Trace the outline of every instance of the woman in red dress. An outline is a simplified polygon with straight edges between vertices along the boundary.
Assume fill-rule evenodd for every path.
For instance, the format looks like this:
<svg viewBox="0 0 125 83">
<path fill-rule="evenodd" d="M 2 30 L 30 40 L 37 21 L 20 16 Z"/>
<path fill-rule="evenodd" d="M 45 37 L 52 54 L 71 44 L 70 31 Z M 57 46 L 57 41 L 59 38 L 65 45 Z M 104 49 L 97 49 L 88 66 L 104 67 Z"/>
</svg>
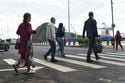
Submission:
<svg viewBox="0 0 125 83">
<path fill-rule="evenodd" d="M 21 55 L 20 58 L 16 64 L 14 65 L 13 66 L 15 70 L 15 72 L 19 73 L 18 72 L 18 68 L 21 67 L 27 66 L 27 73 L 31 73 L 36 71 L 33 71 L 30 67 L 32 63 L 32 59 L 31 61 L 32 57 L 31 54 L 32 44 L 29 44 L 29 41 L 31 41 L 30 38 L 32 33 L 36 33 L 36 31 L 31 29 L 33 28 L 32 27 L 30 23 L 29 23 L 31 20 L 31 14 L 29 13 L 25 13 L 23 17 L 23 21 L 19 26 L 16 33 L 20 36 L 20 40 L 19 53 Z"/>
</svg>

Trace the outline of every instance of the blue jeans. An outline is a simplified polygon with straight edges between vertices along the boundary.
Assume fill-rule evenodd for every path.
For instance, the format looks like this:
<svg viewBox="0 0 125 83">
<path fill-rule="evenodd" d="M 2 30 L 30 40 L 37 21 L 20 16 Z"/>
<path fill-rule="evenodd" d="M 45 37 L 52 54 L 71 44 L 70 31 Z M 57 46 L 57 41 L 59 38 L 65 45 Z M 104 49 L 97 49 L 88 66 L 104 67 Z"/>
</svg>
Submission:
<svg viewBox="0 0 125 83">
<path fill-rule="evenodd" d="M 50 52 L 51 54 L 51 59 L 55 59 L 56 46 L 56 45 L 55 41 L 49 40 L 48 38 L 48 40 L 50 47 L 51 47 L 45 55 L 45 56 L 49 56 Z"/>
<path fill-rule="evenodd" d="M 59 45 L 59 49 L 56 51 L 59 52 L 60 50 L 62 56 L 64 53 L 64 38 L 62 37 L 57 37 L 57 40 Z"/>
</svg>

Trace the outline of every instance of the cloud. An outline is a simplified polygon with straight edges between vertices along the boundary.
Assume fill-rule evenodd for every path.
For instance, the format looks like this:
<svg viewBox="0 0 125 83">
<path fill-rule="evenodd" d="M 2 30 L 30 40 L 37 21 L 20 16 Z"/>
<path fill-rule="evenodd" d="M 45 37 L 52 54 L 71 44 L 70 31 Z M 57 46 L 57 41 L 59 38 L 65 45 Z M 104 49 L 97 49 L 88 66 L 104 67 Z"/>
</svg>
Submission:
<svg viewBox="0 0 125 83">
<path fill-rule="evenodd" d="M 10 28 L 10 32 L 13 32 L 15 35 L 15 32 L 18 26 L 22 21 L 23 14 L 26 12 L 30 12 L 32 16 L 32 20 L 31 23 L 33 27 L 33 29 L 36 29 L 37 27 L 38 26 L 45 22 L 49 22 L 50 17 L 54 16 L 57 20 L 56 26 L 58 26 L 58 23 L 63 22 L 67 30 L 68 30 L 68 0 L 0 0 L 0 21 L 1 25 L 0 26 L 8 25 L 9 29 Z M 107 26 L 111 26 L 111 5 L 110 1 L 112 0 L 70 0 L 70 21 L 72 25 L 75 29 L 78 34 L 82 34 L 83 26 L 84 22 L 88 17 L 88 12 L 90 11 L 94 11 L 95 17 L 98 23 L 98 28 L 102 27 L 101 23 L 105 22 Z M 125 26 L 124 21 L 125 23 L 125 19 L 124 15 L 125 11 L 124 12 L 125 5 L 124 7 L 125 1 L 123 0 L 113 0 L 114 4 L 114 19 L 117 27 L 120 27 L 115 29 L 121 29 L 119 30 L 125 31 L 123 28 Z M 7 30 L 5 26 L 3 29 Z M 72 29 L 71 27 L 71 31 L 74 32 Z M 14 29 L 11 30 L 11 27 L 12 28 Z M 16 38 L 16 35 L 15 36 Z"/>
</svg>

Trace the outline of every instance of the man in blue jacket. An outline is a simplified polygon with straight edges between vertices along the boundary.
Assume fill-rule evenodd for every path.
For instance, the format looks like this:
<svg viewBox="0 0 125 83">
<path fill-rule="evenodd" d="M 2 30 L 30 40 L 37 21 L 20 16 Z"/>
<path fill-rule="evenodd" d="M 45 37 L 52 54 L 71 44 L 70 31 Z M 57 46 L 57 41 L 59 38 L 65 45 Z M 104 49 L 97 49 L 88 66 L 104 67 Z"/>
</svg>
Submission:
<svg viewBox="0 0 125 83">
<path fill-rule="evenodd" d="M 93 12 L 89 12 L 89 18 L 85 21 L 84 25 L 83 34 L 83 39 L 85 36 L 85 30 L 87 32 L 87 36 L 89 40 L 89 43 L 87 55 L 87 60 L 86 61 L 90 63 L 94 61 L 90 59 L 92 58 L 90 57 L 95 43 L 95 38 L 98 37 L 97 27 L 97 23 L 95 19 L 93 18 L 94 16 Z M 94 52 L 96 59 L 97 61 L 99 58 L 97 52 Z"/>
</svg>

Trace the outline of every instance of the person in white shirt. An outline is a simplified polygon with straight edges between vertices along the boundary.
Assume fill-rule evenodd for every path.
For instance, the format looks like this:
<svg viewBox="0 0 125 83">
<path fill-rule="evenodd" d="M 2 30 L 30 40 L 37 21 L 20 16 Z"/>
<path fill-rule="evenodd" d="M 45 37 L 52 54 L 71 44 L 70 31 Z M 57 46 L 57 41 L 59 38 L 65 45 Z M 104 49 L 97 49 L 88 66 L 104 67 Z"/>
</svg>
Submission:
<svg viewBox="0 0 125 83">
<path fill-rule="evenodd" d="M 45 60 L 47 60 L 47 55 L 48 57 L 51 52 L 51 62 L 54 63 L 52 62 L 57 62 L 57 60 L 55 59 L 56 45 L 56 28 L 54 24 L 55 24 L 56 20 L 54 17 L 51 17 L 50 21 L 52 22 L 48 24 L 47 27 L 46 33 L 46 37 L 49 43 L 50 47 L 50 48 L 46 54 L 44 55 L 43 55 Z"/>
</svg>

